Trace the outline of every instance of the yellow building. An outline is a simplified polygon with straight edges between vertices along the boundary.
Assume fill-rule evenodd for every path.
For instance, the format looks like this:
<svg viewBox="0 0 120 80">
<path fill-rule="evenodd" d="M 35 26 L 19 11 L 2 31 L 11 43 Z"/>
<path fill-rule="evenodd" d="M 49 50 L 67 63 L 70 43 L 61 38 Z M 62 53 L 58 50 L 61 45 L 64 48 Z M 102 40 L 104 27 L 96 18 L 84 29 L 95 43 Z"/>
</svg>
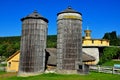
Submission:
<svg viewBox="0 0 120 80">
<path fill-rule="evenodd" d="M 20 51 L 18 51 L 15 53 L 7 59 L 7 67 L 6 68 L 7 72 L 17 72 L 18 70 L 19 65 L 19 61 Z"/>
<path fill-rule="evenodd" d="M 82 46 L 84 47 L 85 46 L 109 46 L 109 40 L 105 39 L 92 39 L 91 36 L 91 30 L 85 30 L 84 33 L 85 31 L 85 36 L 82 42 Z"/>
<path fill-rule="evenodd" d="M 84 31 L 85 35 L 83 40 L 82 41 L 83 51 L 89 55 L 93 56 L 95 59 L 95 61 L 90 62 L 86 62 L 86 64 L 89 64 L 94 65 L 98 64 L 99 60 L 100 55 L 99 57 L 100 54 L 99 49 L 100 48 L 104 47 L 109 46 L 109 40 L 105 39 L 92 39 L 91 37 L 91 33 L 92 31 L 87 29 L 87 30 Z"/>
</svg>

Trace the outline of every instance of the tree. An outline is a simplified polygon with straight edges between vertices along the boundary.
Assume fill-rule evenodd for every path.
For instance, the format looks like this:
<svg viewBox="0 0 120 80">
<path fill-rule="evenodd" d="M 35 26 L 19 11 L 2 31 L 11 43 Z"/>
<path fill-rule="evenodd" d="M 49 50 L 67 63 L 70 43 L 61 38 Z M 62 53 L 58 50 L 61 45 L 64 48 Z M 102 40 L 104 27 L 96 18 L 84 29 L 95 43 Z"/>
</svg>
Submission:
<svg viewBox="0 0 120 80">
<path fill-rule="evenodd" d="M 13 36 L 15 37 L 0 37 L 0 56 L 5 56 L 7 58 L 13 54 L 18 50 L 20 50 L 20 38 L 22 37 L 18 36 Z M 48 35 L 47 38 L 47 47 L 50 48 L 56 48 L 57 44 L 57 35 Z"/>
<path fill-rule="evenodd" d="M 118 43 L 120 47 L 120 35 L 118 35 Z"/>
<path fill-rule="evenodd" d="M 103 38 L 103 39 L 107 39 L 110 40 L 110 45 L 115 46 L 120 46 L 120 39 L 117 37 L 116 32 L 117 31 L 113 31 L 109 33 L 105 33 L 104 37 Z"/>
<path fill-rule="evenodd" d="M 20 36 L 16 36 L 14 37 L 0 37 L 0 45 L 1 43 L 0 48 L 0 56 L 3 56 L 7 58 L 13 54 L 15 53 L 13 52 L 17 52 L 15 51 L 20 50 Z"/>
<path fill-rule="evenodd" d="M 0 56 L 3 56 L 5 54 L 7 46 L 7 44 L 1 44 L 0 47 Z"/>
<path fill-rule="evenodd" d="M 120 54 L 120 48 L 116 47 L 107 47 L 105 48 L 104 48 L 102 56 L 100 58 L 99 64 L 101 64 L 111 60 L 115 57 Z"/>
<path fill-rule="evenodd" d="M 105 39 L 106 39 L 110 40 L 111 38 L 110 39 L 110 34 L 109 33 L 105 33 L 104 37 L 102 38 Z"/>
<path fill-rule="evenodd" d="M 56 48 L 57 44 L 57 35 L 50 35 L 48 36 L 47 37 L 47 47 L 50 48 Z"/>
</svg>

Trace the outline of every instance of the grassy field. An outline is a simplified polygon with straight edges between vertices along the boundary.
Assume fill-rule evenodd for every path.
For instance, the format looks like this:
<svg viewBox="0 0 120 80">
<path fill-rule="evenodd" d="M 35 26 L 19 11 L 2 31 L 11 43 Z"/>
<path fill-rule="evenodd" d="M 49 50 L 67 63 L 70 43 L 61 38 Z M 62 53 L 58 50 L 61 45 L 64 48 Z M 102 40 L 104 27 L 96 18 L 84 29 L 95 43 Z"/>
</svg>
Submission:
<svg viewBox="0 0 120 80">
<path fill-rule="evenodd" d="M 54 74 L 52 73 L 48 74 L 44 74 L 36 76 L 24 77 L 19 77 L 15 76 L 18 74 L 14 73 L 6 73 L 2 74 L 4 73 L 0 74 L 0 80 L 120 80 L 120 75 L 110 74 L 100 73 L 94 72 L 90 72 L 90 74 L 86 75 L 68 75 Z"/>
</svg>

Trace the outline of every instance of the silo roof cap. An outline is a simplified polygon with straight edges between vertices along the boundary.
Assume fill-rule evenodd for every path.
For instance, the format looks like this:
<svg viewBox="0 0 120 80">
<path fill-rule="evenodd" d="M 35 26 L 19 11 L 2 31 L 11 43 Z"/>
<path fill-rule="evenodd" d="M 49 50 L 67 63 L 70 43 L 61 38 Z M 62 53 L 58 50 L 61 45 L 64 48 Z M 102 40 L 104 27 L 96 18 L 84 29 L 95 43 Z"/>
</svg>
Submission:
<svg viewBox="0 0 120 80">
<path fill-rule="evenodd" d="M 22 21 L 26 19 L 42 19 L 48 23 L 48 20 L 42 16 L 35 10 L 34 12 L 23 18 L 20 20 Z"/>
<path fill-rule="evenodd" d="M 83 15 L 81 13 L 73 9 L 71 8 L 73 7 L 68 6 L 68 8 L 63 11 L 58 13 L 57 15 L 64 13 L 77 13 L 81 15 Z"/>
</svg>

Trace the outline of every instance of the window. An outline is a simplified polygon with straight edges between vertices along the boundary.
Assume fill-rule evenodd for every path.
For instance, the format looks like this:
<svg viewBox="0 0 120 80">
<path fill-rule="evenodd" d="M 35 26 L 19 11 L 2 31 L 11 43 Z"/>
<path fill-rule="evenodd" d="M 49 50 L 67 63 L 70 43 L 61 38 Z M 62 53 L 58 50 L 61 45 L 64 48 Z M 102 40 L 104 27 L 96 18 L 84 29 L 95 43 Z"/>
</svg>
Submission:
<svg viewBox="0 0 120 80">
<path fill-rule="evenodd" d="M 11 62 L 9 62 L 8 65 L 8 67 L 11 67 Z"/>
</svg>

